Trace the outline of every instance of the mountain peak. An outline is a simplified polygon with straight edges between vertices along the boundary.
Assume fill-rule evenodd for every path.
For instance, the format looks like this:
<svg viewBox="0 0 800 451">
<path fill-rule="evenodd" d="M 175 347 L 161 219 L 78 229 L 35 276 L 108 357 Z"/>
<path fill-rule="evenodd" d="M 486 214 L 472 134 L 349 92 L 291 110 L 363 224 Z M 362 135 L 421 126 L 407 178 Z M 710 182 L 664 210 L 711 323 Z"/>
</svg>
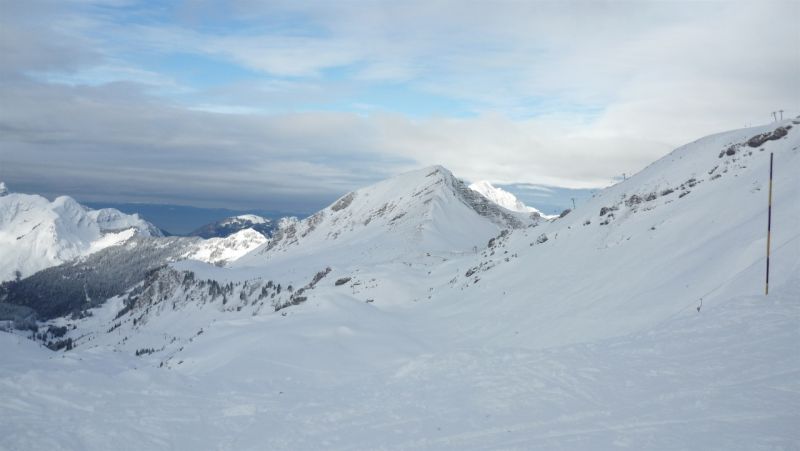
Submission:
<svg viewBox="0 0 800 451">
<path fill-rule="evenodd" d="M 0 196 L 4 196 L 8 194 L 8 190 L 4 182 L 0 182 Z"/>
<path fill-rule="evenodd" d="M 353 242 L 370 249 L 379 243 L 392 257 L 410 252 L 431 251 L 462 251 L 480 245 L 503 229 L 520 228 L 530 224 L 532 219 L 527 215 L 505 210 L 471 190 L 448 170 L 439 164 L 400 174 L 367 187 L 346 194 L 324 209 L 301 221 L 293 220 L 280 221 L 270 241 L 237 265 L 259 265 L 263 255 L 287 252 L 294 248 L 312 249 L 353 247 Z"/>
</svg>

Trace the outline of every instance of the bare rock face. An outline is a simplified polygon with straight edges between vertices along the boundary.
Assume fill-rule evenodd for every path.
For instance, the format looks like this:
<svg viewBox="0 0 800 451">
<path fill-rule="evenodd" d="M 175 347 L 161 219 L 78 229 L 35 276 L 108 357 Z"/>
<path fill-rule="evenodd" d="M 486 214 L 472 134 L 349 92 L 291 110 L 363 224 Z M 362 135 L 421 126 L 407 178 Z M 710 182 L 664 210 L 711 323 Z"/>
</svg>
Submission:
<svg viewBox="0 0 800 451">
<path fill-rule="evenodd" d="M 333 211 L 337 212 L 346 208 L 351 204 L 356 195 L 356 192 L 351 192 L 341 198 L 337 201 L 330 207 Z"/>
<path fill-rule="evenodd" d="M 754 148 L 759 147 L 768 141 L 780 139 L 788 134 L 787 128 L 783 127 L 777 127 L 773 132 L 769 133 L 764 133 L 754 136 L 747 141 L 747 145 Z"/>
</svg>

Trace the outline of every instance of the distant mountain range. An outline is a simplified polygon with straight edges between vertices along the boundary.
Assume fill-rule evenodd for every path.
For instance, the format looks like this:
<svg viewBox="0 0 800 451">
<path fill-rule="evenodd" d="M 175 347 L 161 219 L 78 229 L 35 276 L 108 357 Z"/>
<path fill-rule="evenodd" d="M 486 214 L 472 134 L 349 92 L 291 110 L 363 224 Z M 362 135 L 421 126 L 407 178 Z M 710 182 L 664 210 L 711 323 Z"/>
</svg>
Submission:
<svg viewBox="0 0 800 451">
<path fill-rule="evenodd" d="M 274 220 L 284 217 L 293 216 L 303 218 L 314 212 L 288 212 L 272 210 L 236 210 L 221 208 L 209 208 L 161 204 L 132 203 L 94 202 L 84 202 L 83 204 L 92 208 L 114 208 L 122 212 L 130 214 L 135 213 L 155 225 L 167 234 L 185 236 L 190 235 L 202 227 L 232 217 L 243 215 L 254 215 Z"/>
</svg>

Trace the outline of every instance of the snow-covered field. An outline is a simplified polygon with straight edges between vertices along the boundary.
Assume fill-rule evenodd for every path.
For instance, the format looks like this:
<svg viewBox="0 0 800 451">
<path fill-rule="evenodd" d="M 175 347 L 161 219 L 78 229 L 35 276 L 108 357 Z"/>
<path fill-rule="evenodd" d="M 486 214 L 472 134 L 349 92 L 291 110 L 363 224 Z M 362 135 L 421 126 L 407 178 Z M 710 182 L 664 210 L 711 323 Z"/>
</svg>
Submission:
<svg viewBox="0 0 800 451">
<path fill-rule="evenodd" d="M 798 449 L 800 445 L 800 186 L 800 130 L 791 121 L 709 136 L 678 149 L 624 182 L 607 189 L 565 217 L 549 222 L 489 206 L 440 166 L 409 173 L 348 195 L 307 220 L 282 223 L 272 240 L 225 268 L 182 261 L 152 276 L 136 294 L 112 299 L 84 320 L 58 319 L 78 347 L 56 354 L 16 335 L 0 333 L 0 449 L 449 449 Z M 770 295 L 763 294 L 769 152 L 776 154 Z M 750 147 L 748 140 L 763 133 L 775 138 Z M 779 126 L 793 126 L 784 137 L 773 132 Z"/>
<path fill-rule="evenodd" d="M 58 355 L 10 334 L 0 334 L 5 357 L 0 373 L 3 406 L 0 410 L 0 447 L 7 449 L 378 449 L 386 448 L 471 449 L 796 449 L 800 440 L 800 359 L 798 355 L 800 308 L 797 299 L 798 279 L 793 287 L 783 287 L 769 296 L 742 296 L 702 312 L 686 311 L 650 330 L 591 343 L 533 350 L 520 343 L 502 347 L 458 346 L 431 342 L 403 328 L 409 318 L 388 318 L 365 305 L 337 299 L 324 317 L 308 310 L 285 318 L 275 315 L 247 321 L 221 321 L 185 355 L 186 367 L 166 371 L 126 354 L 80 349 Z M 231 360 L 229 352 L 243 346 L 248 350 Z"/>
</svg>

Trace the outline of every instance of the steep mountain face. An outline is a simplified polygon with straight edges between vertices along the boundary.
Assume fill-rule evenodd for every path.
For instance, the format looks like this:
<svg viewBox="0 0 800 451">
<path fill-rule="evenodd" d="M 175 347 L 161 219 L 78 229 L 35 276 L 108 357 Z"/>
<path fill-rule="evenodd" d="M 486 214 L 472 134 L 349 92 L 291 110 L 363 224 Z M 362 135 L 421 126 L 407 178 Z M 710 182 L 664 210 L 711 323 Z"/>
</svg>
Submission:
<svg viewBox="0 0 800 451">
<path fill-rule="evenodd" d="M 525 213 L 537 213 L 541 214 L 541 212 L 535 208 L 526 205 L 512 194 L 500 188 L 493 186 L 489 181 L 479 181 L 469 185 L 469 188 L 477 192 L 489 200 L 506 209 L 513 211 Z"/>
<path fill-rule="evenodd" d="M 90 210 L 82 206 L 70 197 L 62 196 L 51 202 L 41 196 L 13 193 L 8 193 L 0 197 L 0 281 L 28 276 L 38 271 L 125 241 L 135 235 L 144 236 L 160 236 L 161 232 L 151 224 L 134 215 L 127 215 L 113 209 Z"/>
<path fill-rule="evenodd" d="M 189 236 L 198 236 L 204 238 L 224 238 L 246 229 L 251 229 L 265 236 L 270 236 L 274 228 L 273 222 L 269 219 L 257 215 L 247 214 L 230 217 L 201 227 L 189 234 Z"/>
<path fill-rule="evenodd" d="M 797 120 L 712 135 L 679 148 L 627 180 L 604 190 L 561 219 L 543 222 L 507 211 L 465 186 L 440 166 L 412 172 L 347 195 L 307 220 L 284 219 L 270 241 L 225 268 L 184 260 L 148 273 L 142 282 L 92 310 L 92 316 L 74 320 L 61 317 L 39 328 L 40 339 L 73 348 L 63 360 L 31 357 L 42 370 L 16 373 L 13 368 L 33 366 L 15 353 L 0 393 L 14 405 L 33 406 L 10 417 L 8 430 L 33 428 L 42 409 L 59 408 L 58 418 L 80 418 L 79 422 L 125 417 L 119 436 L 169 437 L 168 446 L 180 448 L 235 444 L 244 448 L 398 448 L 540 447 L 551 449 L 791 448 L 796 440 L 792 428 L 799 420 L 797 397 L 800 362 L 796 356 L 800 290 L 800 134 Z M 77 410 L 85 391 L 117 393 L 106 372 L 92 370 L 103 357 L 130 384 L 118 404 L 93 411 Z M 770 296 L 763 296 L 770 152 L 775 156 Z M 197 431 L 171 421 L 196 411 L 200 398 L 213 410 Z M 36 397 L 25 387 L 37 380 L 41 391 L 56 383 L 73 391 Z M 26 449 L 21 435 L 0 434 L 0 446 Z M 109 441 L 90 436 L 73 442 L 108 449 Z M 144 416 L 160 420 L 142 425 L 134 419 Z M 74 439 L 56 428 L 54 439 Z M 74 377 L 76 364 L 88 369 Z M 261 424 L 275 426 L 264 434 Z"/>
</svg>

